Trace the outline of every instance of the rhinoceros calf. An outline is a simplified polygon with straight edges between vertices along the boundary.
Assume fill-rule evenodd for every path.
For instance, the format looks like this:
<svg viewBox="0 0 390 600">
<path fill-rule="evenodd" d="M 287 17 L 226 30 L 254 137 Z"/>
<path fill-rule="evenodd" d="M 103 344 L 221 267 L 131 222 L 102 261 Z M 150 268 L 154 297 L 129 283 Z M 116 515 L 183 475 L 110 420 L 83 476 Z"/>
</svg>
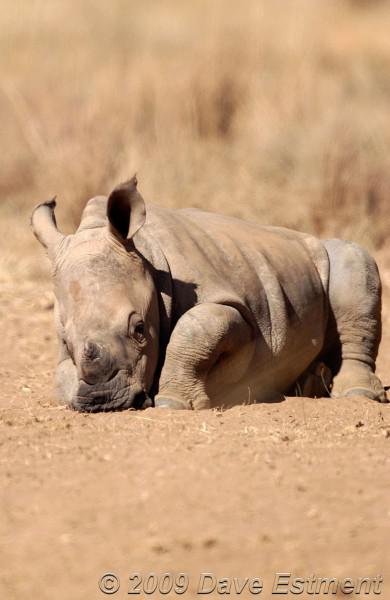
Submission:
<svg viewBox="0 0 390 600">
<path fill-rule="evenodd" d="M 362 395 L 380 401 L 387 401 L 383 385 L 374 372 L 381 331 L 381 285 L 375 261 L 362 249 L 353 243 L 336 240 L 321 241 L 311 236 L 282 228 L 255 225 L 233 218 L 190 209 L 171 210 L 143 203 L 135 178 L 115 188 L 109 197 L 94 197 L 86 205 L 79 228 L 74 235 L 65 236 L 58 231 L 54 214 L 55 201 L 41 204 L 32 213 L 32 226 L 36 237 L 46 248 L 52 264 L 55 293 L 55 320 L 60 349 L 57 377 L 60 398 L 74 408 L 83 411 L 114 410 L 149 406 L 153 397 L 156 406 L 193 409 L 230 406 L 234 404 L 275 400 L 290 390 L 320 363 L 331 377 L 332 396 Z"/>
</svg>

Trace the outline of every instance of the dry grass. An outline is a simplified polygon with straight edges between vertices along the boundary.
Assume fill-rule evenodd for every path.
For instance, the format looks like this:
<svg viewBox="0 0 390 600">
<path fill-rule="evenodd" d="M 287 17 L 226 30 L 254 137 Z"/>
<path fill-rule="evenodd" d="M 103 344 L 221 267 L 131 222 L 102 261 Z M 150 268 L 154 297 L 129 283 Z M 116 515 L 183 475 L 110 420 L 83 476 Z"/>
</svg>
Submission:
<svg viewBox="0 0 390 600">
<path fill-rule="evenodd" d="M 192 205 L 264 222 L 282 224 L 325 235 L 337 235 L 356 239 L 370 247 L 381 247 L 387 238 L 387 206 L 390 189 L 390 2 L 363 0 L 168 0 L 137 2 L 130 0 L 95 1 L 36 0 L 29 2 L 2 0 L 0 30 L 0 110 L 3 152 L 0 177 L 2 262 L 0 272 L 38 275 L 41 269 L 30 270 L 36 259 L 27 226 L 31 205 L 56 193 L 60 201 L 59 216 L 66 229 L 74 225 L 84 202 L 94 194 L 108 192 L 113 184 L 137 170 L 145 198 L 169 206 Z M 29 257 L 21 261 L 15 246 L 26 248 Z"/>
</svg>

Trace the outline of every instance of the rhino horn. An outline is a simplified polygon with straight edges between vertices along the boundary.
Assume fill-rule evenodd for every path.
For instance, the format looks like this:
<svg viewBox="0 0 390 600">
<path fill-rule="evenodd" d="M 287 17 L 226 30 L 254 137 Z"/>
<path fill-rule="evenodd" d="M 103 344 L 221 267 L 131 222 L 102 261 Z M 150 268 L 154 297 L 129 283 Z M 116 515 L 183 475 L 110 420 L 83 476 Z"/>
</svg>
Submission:
<svg viewBox="0 0 390 600">
<path fill-rule="evenodd" d="M 56 206 L 56 201 L 55 198 L 47 202 L 37 205 L 34 209 L 31 216 L 31 225 L 34 235 L 38 240 L 48 251 L 50 255 L 54 254 L 56 249 L 65 236 L 57 229 L 55 214 L 54 210 Z"/>
<path fill-rule="evenodd" d="M 132 238 L 145 222 L 146 214 L 144 201 L 137 189 L 137 179 L 135 175 L 132 179 L 117 186 L 111 193 L 108 199 L 107 206 L 107 214 L 109 230 L 113 235 L 123 243 Z"/>
</svg>

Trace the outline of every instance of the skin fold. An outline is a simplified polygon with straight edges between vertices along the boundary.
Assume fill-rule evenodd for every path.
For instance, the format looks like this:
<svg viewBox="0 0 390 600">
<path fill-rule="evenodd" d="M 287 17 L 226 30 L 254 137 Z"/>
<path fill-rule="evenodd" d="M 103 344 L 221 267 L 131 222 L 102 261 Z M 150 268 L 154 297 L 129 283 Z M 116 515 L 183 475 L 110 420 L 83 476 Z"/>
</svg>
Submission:
<svg viewBox="0 0 390 600">
<path fill-rule="evenodd" d="M 374 370 L 381 333 L 381 287 L 375 261 L 360 246 L 338 240 L 320 241 L 311 236 L 282 228 L 259 226 L 232 218 L 192 209 L 171 210 L 144 203 L 134 178 L 115 188 L 109 197 L 99 196 L 87 202 L 78 231 L 66 237 L 57 230 L 54 201 L 39 205 L 33 212 L 32 223 L 34 234 L 47 251 L 52 267 L 55 296 L 55 322 L 59 343 L 57 386 L 60 399 L 71 407 L 83 411 L 119 410 L 153 405 L 181 409 L 225 407 L 248 402 L 275 401 L 293 390 L 304 389 L 306 395 L 323 395 L 332 388 L 332 395 L 363 395 L 376 400 L 387 401 L 384 389 Z"/>
</svg>

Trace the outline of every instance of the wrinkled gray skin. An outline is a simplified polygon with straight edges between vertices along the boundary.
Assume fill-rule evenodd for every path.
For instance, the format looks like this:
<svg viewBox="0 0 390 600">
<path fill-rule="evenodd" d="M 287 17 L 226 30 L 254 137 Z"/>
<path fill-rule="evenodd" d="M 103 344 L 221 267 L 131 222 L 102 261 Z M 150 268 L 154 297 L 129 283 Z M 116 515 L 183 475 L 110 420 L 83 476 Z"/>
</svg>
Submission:
<svg viewBox="0 0 390 600">
<path fill-rule="evenodd" d="M 179 408 L 227 407 L 240 403 L 278 400 L 285 393 L 304 389 L 304 393 L 324 393 L 333 380 L 332 396 L 360 395 L 386 402 L 385 390 L 374 372 L 381 332 L 380 281 L 375 261 L 356 244 L 336 240 L 320 241 L 308 235 L 280 228 L 258 226 L 232 218 L 191 209 L 170 210 L 144 204 L 134 178 L 114 189 L 110 196 L 93 198 L 85 208 L 79 228 L 74 235 L 64 236 L 57 230 L 54 213 L 55 202 L 40 204 L 32 214 L 32 226 L 36 237 L 46 248 L 52 264 L 55 295 L 55 319 L 60 348 L 57 378 L 60 398 L 73 408 L 83 411 L 114 410 L 149 406 L 153 397 L 156 406 Z"/>
</svg>

